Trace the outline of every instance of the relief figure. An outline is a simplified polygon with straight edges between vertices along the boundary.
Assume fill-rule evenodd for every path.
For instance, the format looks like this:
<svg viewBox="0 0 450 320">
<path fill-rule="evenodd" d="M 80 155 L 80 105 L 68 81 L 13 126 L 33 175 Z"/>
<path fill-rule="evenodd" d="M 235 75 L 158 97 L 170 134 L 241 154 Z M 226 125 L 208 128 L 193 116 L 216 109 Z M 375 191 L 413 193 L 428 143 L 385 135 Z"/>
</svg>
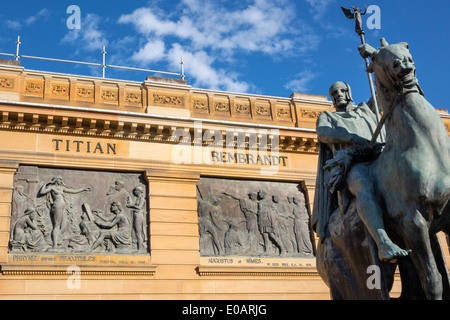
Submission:
<svg viewBox="0 0 450 320">
<path fill-rule="evenodd" d="M 251 246 L 251 252 L 257 252 L 258 250 L 260 238 L 258 228 L 258 224 L 257 217 L 258 209 L 257 194 L 256 192 L 252 192 L 248 194 L 248 198 L 246 197 L 241 197 L 234 195 L 229 194 L 224 192 L 223 194 L 227 195 L 239 201 L 241 211 L 242 211 L 245 216 L 246 227 L 250 238 Z"/>
<path fill-rule="evenodd" d="M 309 216 L 305 204 L 305 200 L 303 194 L 299 194 L 301 195 L 293 197 L 293 201 L 294 205 L 292 211 L 293 209 L 294 221 L 294 230 L 298 251 L 301 255 L 311 255 L 313 252 L 313 248 L 310 236 L 309 227 Z"/>
<path fill-rule="evenodd" d="M 26 252 L 28 251 L 35 252 L 40 250 L 44 250 L 48 247 L 45 241 L 44 233 L 38 220 L 38 215 L 35 209 L 30 207 L 26 209 L 23 216 L 19 218 L 14 227 L 12 234 L 12 238 L 11 243 L 13 248 L 16 248 Z"/>
<path fill-rule="evenodd" d="M 219 217 L 221 212 L 217 198 L 212 196 L 207 200 L 201 200 L 198 205 L 199 223 L 200 243 L 204 240 L 206 235 L 208 234 L 212 237 L 213 247 L 214 252 L 219 255 L 224 254 L 225 251 L 224 246 L 224 236 L 226 231 L 224 227 L 224 223 L 219 221 Z"/>
<path fill-rule="evenodd" d="M 92 251 L 102 244 L 105 239 L 110 239 L 118 249 L 122 249 L 126 247 L 131 244 L 131 225 L 129 220 L 123 212 L 121 202 L 112 202 L 110 210 L 115 215 L 112 221 L 105 221 L 101 216 L 97 215 L 94 221 L 100 228 L 104 228 L 109 230 L 101 230 L 99 237 L 95 241 L 89 250 Z M 117 230 L 112 230 L 114 226 L 118 226 Z"/>
<path fill-rule="evenodd" d="M 60 233 L 61 233 L 65 216 L 64 213 L 66 209 L 66 201 L 64 195 L 66 193 L 76 194 L 87 191 L 91 191 L 91 187 L 76 189 L 70 188 L 65 185 L 61 176 L 55 176 L 52 180 L 44 184 L 40 191 L 40 193 L 43 195 L 49 194 L 48 200 L 51 206 L 50 211 L 51 216 L 53 224 L 52 234 L 51 232 L 53 243 L 53 249 L 57 249 Z"/>
<path fill-rule="evenodd" d="M 234 221 L 230 224 L 229 228 L 226 232 L 224 238 L 224 243 L 225 253 L 228 255 L 245 254 L 249 252 L 251 239 L 249 238 L 249 234 L 245 228 L 245 224 L 246 220 L 244 219 L 238 219 L 240 220 Z"/>
<path fill-rule="evenodd" d="M 144 219 L 146 218 L 144 217 L 146 210 L 146 203 L 144 191 L 142 187 L 138 186 L 133 189 L 133 193 L 136 198 L 134 202 L 130 202 L 130 198 L 127 199 L 127 203 L 126 207 L 131 209 L 133 221 L 133 229 L 135 236 L 137 244 L 137 248 L 138 252 L 142 252 L 146 249 L 144 244 L 146 239 L 146 233 Z"/>
<path fill-rule="evenodd" d="M 297 245 L 296 243 L 294 231 L 294 218 L 292 210 L 288 210 L 290 209 L 289 203 L 285 205 L 280 201 L 280 197 L 277 195 L 273 195 L 272 197 L 275 205 L 278 209 L 278 213 L 279 231 L 279 236 L 287 253 L 292 253 L 296 252 Z"/>
</svg>

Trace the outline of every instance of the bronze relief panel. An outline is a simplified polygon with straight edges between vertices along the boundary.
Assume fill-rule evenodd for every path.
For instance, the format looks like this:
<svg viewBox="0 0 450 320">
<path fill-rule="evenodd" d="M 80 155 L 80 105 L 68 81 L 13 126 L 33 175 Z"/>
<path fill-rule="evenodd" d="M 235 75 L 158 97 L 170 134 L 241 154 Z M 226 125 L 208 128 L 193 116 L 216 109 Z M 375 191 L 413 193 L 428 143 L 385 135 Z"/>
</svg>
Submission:
<svg viewBox="0 0 450 320">
<path fill-rule="evenodd" d="M 295 183 L 223 179 L 213 178 L 201 178 L 197 186 L 198 212 L 201 256 L 246 256 L 269 257 L 313 257 L 313 249 L 310 226 L 310 216 L 306 207 L 304 193 L 300 185 Z"/>
<path fill-rule="evenodd" d="M 143 174 L 48 168 L 32 166 L 20 166 L 14 180 L 9 248 L 9 253 L 28 253 L 59 254 L 75 253 L 86 254 L 148 254 L 148 196 L 147 185 Z"/>
</svg>

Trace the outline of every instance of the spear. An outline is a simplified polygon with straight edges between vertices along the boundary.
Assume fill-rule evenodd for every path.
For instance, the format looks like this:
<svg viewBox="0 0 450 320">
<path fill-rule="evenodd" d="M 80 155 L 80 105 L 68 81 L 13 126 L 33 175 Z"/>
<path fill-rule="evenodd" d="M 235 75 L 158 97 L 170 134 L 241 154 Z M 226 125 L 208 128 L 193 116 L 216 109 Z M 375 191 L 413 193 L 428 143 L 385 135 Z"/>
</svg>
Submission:
<svg viewBox="0 0 450 320">
<path fill-rule="evenodd" d="M 362 20 L 361 16 L 367 12 L 367 8 L 365 5 L 365 10 L 363 14 L 358 7 L 352 6 L 350 10 L 341 6 L 341 8 L 347 18 L 355 20 L 355 31 L 360 37 L 362 45 L 365 45 L 364 31 L 362 28 Z M 368 57 L 365 57 L 366 71 L 368 76 L 369 84 L 373 102 L 376 117 L 378 124 L 380 121 L 379 114 L 379 110 L 375 93 L 375 91 L 371 74 L 368 70 L 370 63 Z"/>
</svg>

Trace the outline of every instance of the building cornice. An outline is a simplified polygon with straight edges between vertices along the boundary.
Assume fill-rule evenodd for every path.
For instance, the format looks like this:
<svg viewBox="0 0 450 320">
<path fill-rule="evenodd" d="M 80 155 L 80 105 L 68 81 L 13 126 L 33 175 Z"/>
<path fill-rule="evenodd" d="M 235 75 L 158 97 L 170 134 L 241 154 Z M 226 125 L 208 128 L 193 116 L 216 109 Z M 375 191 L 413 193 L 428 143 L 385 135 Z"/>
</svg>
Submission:
<svg viewBox="0 0 450 320">
<path fill-rule="evenodd" d="M 262 130 L 280 130 L 280 147 L 287 151 L 317 152 L 317 141 L 315 133 L 316 121 L 321 112 L 332 109 L 331 102 L 324 96 L 294 93 L 288 98 L 194 88 L 177 79 L 149 77 L 146 81 L 140 82 L 29 70 L 16 66 L 0 65 L 0 103 L 2 114 L 1 129 L 30 131 L 53 132 L 64 134 L 93 135 L 126 139 L 149 140 L 175 144 L 170 138 L 176 130 L 184 127 L 193 136 L 195 123 L 201 122 L 203 130 L 219 130 L 224 137 L 226 130 L 244 128 Z M 446 128 L 450 133 L 450 115 L 440 114 Z"/>
<path fill-rule="evenodd" d="M 172 144 L 187 143 L 183 138 L 190 137 L 189 142 L 194 145 L 199 143 L 195 138 L 205 136 L 205 132 L 209 130 L 212 135 L 222 137 L 223 147 L 235 147 L 248 148 L 250 143 L 248 135 L 249 129 L 257 134 L 262 132 L 267 133 L 268 138 L 264 147 L 270 150 L 272 145 L 279 146 L 279 151 L 292 152 L 317 152 L 317 141 L 315 129 L 278 126 L 271 126 L 260 124 L 235 122 L 231 121 L 161 115 L 144 114 L 115 110 L 117 111 L 59 105 L 53 105 L 25 102 L 0 100 L 0 130 L 18 131 L 94 137 L 155 142 Z M 244 145 L 237 146 L 237 141 L 233 140 L 232 145 L 227 145 L 227 134 L 246 134 L 247 130 L 247 134 L 244 140 Z M 209 145 L 212 141 L 200 141 L 201 145 Z M 280 139 L 273 143 L 271 139 Z M 257 147 L 263 147 L 259 143 Z"/>
</svg>

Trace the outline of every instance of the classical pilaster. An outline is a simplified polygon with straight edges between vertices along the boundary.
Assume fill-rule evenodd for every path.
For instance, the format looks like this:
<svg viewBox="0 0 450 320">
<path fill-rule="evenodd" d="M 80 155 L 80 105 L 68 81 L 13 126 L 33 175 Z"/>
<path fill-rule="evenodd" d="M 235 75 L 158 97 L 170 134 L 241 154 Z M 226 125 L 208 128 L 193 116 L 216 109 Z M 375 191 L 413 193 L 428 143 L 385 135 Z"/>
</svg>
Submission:
<svg viewBox="0 0 450 320">
<path fill-rule="evenodd" d="M 159 170 L 146 170 L 146 177 L 149 187 L 149 211 L 150 221 L 149 225 L 150 249 L 153 264 L 160 265 L 198 265 L 200 259 L 199 246 L 199 239 L 197 209 L 197 195 L 196 186 L 200 176 L 198 173 L 183 172 Z"/>
<path fill-rule="evenodd" d="M 14 176 L 19 166 L 18 162 L 6 161 L 0 161 L 0 263 L 3 263 L 7 261 L 8 244 L 10 232 L 10 224 L 11 208 L 13 189 Z"/>
</svg>

